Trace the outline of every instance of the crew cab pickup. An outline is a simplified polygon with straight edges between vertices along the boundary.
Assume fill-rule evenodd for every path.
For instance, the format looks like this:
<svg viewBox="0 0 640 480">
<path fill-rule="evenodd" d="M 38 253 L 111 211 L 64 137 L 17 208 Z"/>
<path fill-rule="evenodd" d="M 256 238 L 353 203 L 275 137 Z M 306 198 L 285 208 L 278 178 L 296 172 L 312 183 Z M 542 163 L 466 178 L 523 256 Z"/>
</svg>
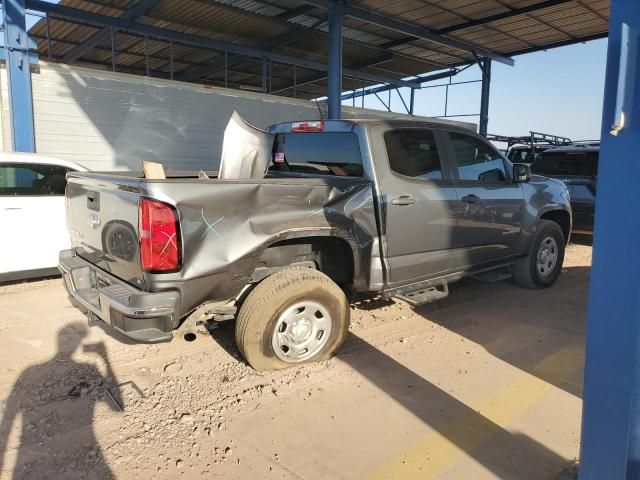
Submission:
<svg viewBox="0 0 640 480">
<path fill-rule="evenodd" d="M 281 123 L 263 131 L 253 128 L 234 113 L 226 130 L 218 172 L 169 172 L 164 179 L 150 179 L 137 172 L 88 173 L 69 172 L 66 195 L 68 224 L 73 248 L 61 252 L 59 266 L 72 301 L 95 320 L 99 319 L 132 339 L 147 342 L 167 341 L 177 332 L 191 333 L 196 326 L 236 318 L 236 343 L 249 364 L 258 369 L 274 369 L 330 357 L 342 345 L 348 330 L 350 301 L 358 296 L 400 297 L 414 306 L 447 296 L 449 284 L 467 275 L 493 280 L 509 276 L 526 288 L 543 288 L 552 285 L 560 273 L 571 226 L 571 212 L 567 187 L 560 181 L 530 175 L 527 165 L 512 164 L 485 139 L 463 126 L 445 122 L 352 120 Z"/>
</svg>

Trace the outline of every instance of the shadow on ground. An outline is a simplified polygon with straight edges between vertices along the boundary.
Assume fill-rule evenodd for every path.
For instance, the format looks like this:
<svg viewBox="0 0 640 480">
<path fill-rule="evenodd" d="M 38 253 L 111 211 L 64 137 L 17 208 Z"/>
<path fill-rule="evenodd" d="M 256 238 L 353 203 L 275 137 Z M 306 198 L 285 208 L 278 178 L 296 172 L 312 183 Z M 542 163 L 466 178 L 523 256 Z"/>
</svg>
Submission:
<svg viewBox="0 0 640 480">
<path fill-rule="evenodd" d="M 28 367 L 21 373 L 4 405 L 0 427 L 0 471 L 15 462 L 12 478 L 29 479 L 60 478 L 112 478 L 112 474 L 94 434 L 93 424 L 95 403 L 104 400 L 112 410 L 119 411 L 122 403 L 119 391 L 111 385 L 117 385 L 104 343 L 82 345 L 83 351 L 95 354 L 107 369 L 104 377 L 94 364 L 77 362 L 72 357 L 88 333 L 85 325 L 77 323 L 63 327 L 58 333 L 58 348 L 55 356 L 46 362 Z M 16 448 L 10 447 L 10 433 L 18 421 L 21 425 L 19 442 Z M 106 392 L 108 387 L 112 396 Z"/>
<path fill-rule="evenodd" d="M 451 290 L 451 296 L 438 303 L 417 307 L 415 311 L 426 318 L 483 347 L 494 356 L 553 385 L 581 399 L 584 362 L 584 341 L 586 330 L 589 267 L 572 267 L 566 269 L 554 287 L 537 291 L 525 290 L 506 281 L 498 284 L 481 284 L 473 280 L 466 280 L 454 285 Z M 578 367 L 569 371 L 554 366 L 563 362 Z M 554 365 L 545 365 L 546 360 L 555 358 Z M 477 308 L 469 308 L 476 302 Z"/>
<path fill-rule="evenodd" d="M 593 235 L 584 234 L 572 233 L 570 243 L 573 244 L 581 245 L 586 246 L 592 246 L 593 242 Z"/>
<path fill-rule="evenodd" d="M 588 268 L 575 267 L 567 270 L 558 283 L 565 288 L 540 291 L 525 290 L 507 282 L 496 284 L 481 284 L 472 280 L 460 282 L 453 287 L 451 297 L 416 309 L 417 313 L 482 346 L 494 356 L 576 396 L 581 396 L 582 368 L 575 368 L 576 378 L 568 378 L 555 367 L 566 358 L 556 358 L 551 368 L 544 368 L 545 360 L 560 353 L 569 355 L 573 366 L 582 362 L 584 326 L 583 305 L 588 281 Z M 354 334 L 350 334 L 340 359 L 439 434 L 500 478 L 509 479 L 531 478 L 531 464 L 537 472 L 545 472 L 552 479 L 568 460 L 523 433 L 511 432 L 479 413 Z M 212 336 L 232 356 L 240 358 L 235 346 L 232 322 L 215 329 Z M 368 310 L 390 305 L 394 301 L 374 300 L 355 307 Z M 478 307 L 468 308 L 476 302 Z"/>
<path fill-rule="evenodd" d="M 531 465 L 535 465 L 537 471 L 546 470 L 550 476 L 566 463 L 565 459 L 531 438 L 521 433 L 510 432 L 479 413 L 360 338 L 352 335 L 349 341 L 349 354 L 340 358 L 343 361 L 431 428 L 494 474 L 499 478 L 513 480 L 530 477 Z M 427 457 L 431 454 L 427 448 L 421 455 L 426 469 L 429 465 Z"/>
</svg>

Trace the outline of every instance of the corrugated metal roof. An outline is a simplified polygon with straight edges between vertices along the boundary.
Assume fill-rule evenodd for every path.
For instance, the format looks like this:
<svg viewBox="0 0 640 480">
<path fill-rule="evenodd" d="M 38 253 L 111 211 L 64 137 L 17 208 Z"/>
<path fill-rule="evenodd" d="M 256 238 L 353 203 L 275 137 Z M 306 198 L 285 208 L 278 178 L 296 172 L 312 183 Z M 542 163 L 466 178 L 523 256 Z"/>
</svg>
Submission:
<svg viewBox="0 0 640 480">
<path fill-rule="evenodd" d="M 390 18 L 420 26 L 438 33 L 445 32 L 449 37 L 506 55 L 511 55 L 604 36 L 608 32 L 609 0 L 560 0 L 553 2 L 532 0 L 351 0 L 348 5 Z M 269 49 L 296 57 L 325 63 L 327 59 L 327 12 L 297 0 L 163 0 L 157 6 L 135 21 L 179 32 L 183 32 L 251 47 Z M 343 65 L 368 72 L 401 78 L 475 61 L 472 53 L 410 36 L 350 17 L 344 17 Z M 217 61 L 216 66 L 223 65 L 224 53 L 206 49 L 154 40 L 127 33 L 114 32 L 116 70 L 145 75 L 147 56 L 150 75 L 168 77 L 173 63 L 174 79 Z M 49 53 L 44 20 L 35 24 L 30 31 L 36 40 L 40 55 L 58 60 L 101 29 L 51 16 L 50 21 L 51 49 Z M 294 70 L 297 82 L 296 95 L 307 98 L 323 95 L 326 90 L 325 73 L 308 69 L 273 63 L 271 67 L 271 91 L 292 97 Z M 228 54 L 227 83 L 231 87 L 259 90 L 262 84 L 262 60 Z M 62 0 L 62 5 L 118 18 L 136 4 L 138 0 Z M 78 57 L 77 62 L 103 68 L 112 67 L 112 47 L 110 38 Z M 225 71 L 223 66 L 195 80 L 202 83 L 224 84 Z M 513 15 L 514 10 L 535 5 L 547 7 Z M 302 32 L 288 43 L 277 40 L 294 32 Z M 344 77 L 344 89 L 353 89 L 354 79 Z M 371 82 L 356 80 L 358 87 L 368 86 Z M 506 18 L 491 19 L 496 14 Z"/>
</svg>

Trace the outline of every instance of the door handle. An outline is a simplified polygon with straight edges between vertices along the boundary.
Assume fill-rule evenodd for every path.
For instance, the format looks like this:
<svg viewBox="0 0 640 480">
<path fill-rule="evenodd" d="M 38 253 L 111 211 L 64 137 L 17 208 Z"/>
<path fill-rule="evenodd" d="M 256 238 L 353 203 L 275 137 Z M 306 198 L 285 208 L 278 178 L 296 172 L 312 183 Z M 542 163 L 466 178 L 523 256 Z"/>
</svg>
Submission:
<svg viewBox="0 0 640 480">
<path fill-rule="evenodd" d="M 22 210 L 22 207 L 8 207 L 3 210 L 8 211 L 12 210 L 10 211 Z"/>
<path fill-rule="evenodd" d="M 394 205 L 405 206 L 414 204 L 416 202 L 415 198 L 412 197 L 408 195 L 402 195 L 398 197 L 393 199 L 392 199 L 391 203 Z"/>
<path fill-rule="evenodd" d="M 469 194 L 471 195 L 467 195 L 461 198 L 462 201 L 466 203 L 476 203 L 476 202 L 481 199 L 477 196 L 473 194 Z"/>
</svg>

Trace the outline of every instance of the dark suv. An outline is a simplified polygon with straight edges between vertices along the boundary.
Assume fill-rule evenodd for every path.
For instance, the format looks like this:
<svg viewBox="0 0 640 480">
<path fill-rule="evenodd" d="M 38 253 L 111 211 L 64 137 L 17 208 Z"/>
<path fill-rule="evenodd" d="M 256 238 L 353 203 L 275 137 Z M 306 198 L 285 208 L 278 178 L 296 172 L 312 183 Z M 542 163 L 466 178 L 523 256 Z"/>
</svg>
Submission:
<svg viewBox="0 0 640 480">
<path fill-rule="evenodd" d="M 573 214 L 573 231 L 577 233 L 592 233 L 593 231 L 599 150 L 599 146 L 587 144 L 553 148 L 544 152 L 540 156 L 531 166 L 532 173 L 563 180 L 569 189 Z"/>
</svg>

